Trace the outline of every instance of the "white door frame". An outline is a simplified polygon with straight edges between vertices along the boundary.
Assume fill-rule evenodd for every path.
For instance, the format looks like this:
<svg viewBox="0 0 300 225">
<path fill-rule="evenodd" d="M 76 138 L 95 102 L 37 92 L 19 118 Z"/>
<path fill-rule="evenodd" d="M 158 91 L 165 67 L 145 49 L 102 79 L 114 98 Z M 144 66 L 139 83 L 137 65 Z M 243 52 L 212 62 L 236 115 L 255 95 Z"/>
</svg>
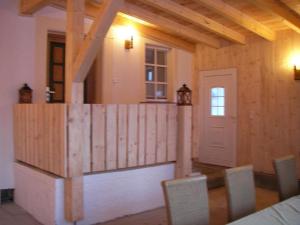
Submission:
<svg viewBox="0 0 300 225">
<path fill-rule="evenodd" d="M 234 84 L 233 90 L 233 95 L 236 96 L 235 99 L 235 104 L 233 104 L 232 109 L 232 115 L 225 115 L 235 120 L 235 127 L 233 137 L 234 135 L 233 146 L 233 163 L 229 166 L 233 167 L 236 166 L 237 161 L 236 157 L 237 143 L 238 138 L 237 137 L 237 130 L 238 126 L 237 121 L 238 123 L 237 116 L 237 103 L 238 105 L 237 96 L 237 69 L 235 68 L 229 68 L 227 69 L 211 70 L 199 71 L 200 80 L 199 89 L 199 104 L 200 108 L 198 116 L 199 116 L 199 129 L 200 139 L 198 155 L 200 162 L 200 149 L 203 148 L 204 138 L 204 131 L 205 127 L 203 122 L 205 109 L 204 108 L 204 94 L 205 96 L 204 89 L 204 78 L 206 77 L 217 76 L 221 76 L 225 74 L 229 74 L 232 75 Z"/>
</svg>

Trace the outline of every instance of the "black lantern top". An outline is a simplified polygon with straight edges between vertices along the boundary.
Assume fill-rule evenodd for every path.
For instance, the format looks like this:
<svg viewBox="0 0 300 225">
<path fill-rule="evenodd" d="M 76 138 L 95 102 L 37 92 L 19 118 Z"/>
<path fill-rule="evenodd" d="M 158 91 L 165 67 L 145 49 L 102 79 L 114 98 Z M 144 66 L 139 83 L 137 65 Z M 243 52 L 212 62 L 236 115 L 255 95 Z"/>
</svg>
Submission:
<svg viewBox="0 0 300 225">
<path fill-rule="evenodd" d="M 183 86 L 178 90 L 177 91 L 177 105 L 192 105 L 192 91 L 185 85 L 187 84 L 183 84 Z"/>
<path fill-rule="evenodd" d="M 29 84 L 25 83 L 22 88 L 19 89 L 19 103 L 32 103 L 32 89 L 27 85 Z"/>
</svg>

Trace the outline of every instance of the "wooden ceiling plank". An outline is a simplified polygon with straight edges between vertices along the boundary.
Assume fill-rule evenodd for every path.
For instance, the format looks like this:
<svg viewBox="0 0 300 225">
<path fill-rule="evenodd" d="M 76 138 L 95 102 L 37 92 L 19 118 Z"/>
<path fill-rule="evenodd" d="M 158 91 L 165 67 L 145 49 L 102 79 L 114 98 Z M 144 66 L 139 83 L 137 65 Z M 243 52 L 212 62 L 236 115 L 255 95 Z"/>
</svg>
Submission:
<svg viewBox="0 0 300 225">
<path fill-rule="evenodd" d="M 170 0 L 165 0 L 161 1 L 155 0 L 143 0 L 143 3 L 147 4 L 153 7 L 160 9 L 169 13 L 192 23 L 217 34 L 225 38 L 230 40 L 241 44 L 245 44 L 246 41 L 245 36 L 209 18 L 202 15 L 202 14 L 198 13 L 195 11 L 174 2 Z"/>
<path fill-rule="evenodd" d="M 230 20 L 260 36 L 270 41 L 274 41 L 276 36 L 274 31 L 273 31 L 267 27 L 251 17 L 244 13 L 229 5 L 225 3 L 221 0 L 193 0 L 198 3 L 199 3 Z"/>
<path fill-rule="evenodd" d="M 279 16 L 285 20 L 283 22 L 291 29 L 292 29 L 297 32 L 300 33 L 300 17 L 290 9 L 289 8 L 288 6 L 283 3 L 278 1 L 279 0 L 247 0 L 249 1 L 257 6 L 278 16 Z"/>
<path fill-rule="evenodd" d="M 74 74 L 73 81 L 78 82 L 83 82 L 87 75 L 88 71 L 94 60 L 98 52 L 98 50 L 102 43 L 104 38 L 114 19 L 117 13 L 124 5 L 124 0 L 105 0 L 102 5 L 104 5 L 98 10 L 100 10 L 95 19 L 92 26 L 83 43 L 76 58 L 74 65 Z"/>
<path fill-rule="evenodd" d="M 40 9 L 44 7 L 49 4 L 49 1 L 47 0 L 20 0 L 20 3 L 19 8 L 20 14 L 25 15 L 31 15 Z"/>
<path fill-rule="evenodd" d="M 150 23 L 158 26 L 162 28 L 170 31 L 175 33 L 180 36 L 188 38 L 196 42 L 204 43 L 205 44 L 215 48 L 220 48 L 221 46 L 220 41 L 217 39 L 204 34 L 187 27 L 171 20 L 161 16 L 157 15 L 139 7 L 135 5 L 127 3 L 122 11 L 122 12 L 126 14 L 143 20 Z"/>
</svg>

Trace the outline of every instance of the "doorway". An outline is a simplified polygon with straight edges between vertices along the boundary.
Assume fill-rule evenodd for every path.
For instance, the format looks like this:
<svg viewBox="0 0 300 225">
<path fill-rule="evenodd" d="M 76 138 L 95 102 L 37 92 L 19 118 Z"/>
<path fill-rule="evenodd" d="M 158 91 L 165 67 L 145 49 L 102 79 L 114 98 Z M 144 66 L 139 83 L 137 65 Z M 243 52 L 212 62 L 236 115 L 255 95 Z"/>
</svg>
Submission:
<svg viewBox="0 0 300 225">
<path fill-rule="evenodd" d="M 236 148 L 237 108 L 237 74 L 236 69 L 226 69 L 222 70 L 200 71 L 200 110 L 200 136 L 199 157 L 199 161 L 204 163 L 229 167 L 234 167 L 236 164 Z"/>
<path fill-rule="evenodd" d="M 65 40 L 65 33 L 58 33 L 52 32 L 48 34 L 48 71 L 47 82 L 49 98 L 49 103 L 65 103 L 65 53 L 66 49 Z M 95 103 L 96 75 L 97 72 L 95 68 L 96 63 L 94 62 L 90 69 L 86 78 L 84 82 L 84 103 L 88 103 L 90 104 Z"/>
</svg>

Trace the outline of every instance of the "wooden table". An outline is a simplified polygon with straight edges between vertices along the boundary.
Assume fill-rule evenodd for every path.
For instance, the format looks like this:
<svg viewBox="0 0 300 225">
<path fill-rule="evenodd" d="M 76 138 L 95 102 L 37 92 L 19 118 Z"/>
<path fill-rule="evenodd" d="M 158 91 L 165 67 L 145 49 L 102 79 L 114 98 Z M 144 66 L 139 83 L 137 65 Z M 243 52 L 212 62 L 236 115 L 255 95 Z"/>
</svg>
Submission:
<svg viewBox="0 0 300 225">
<path fill-rule="evenodd" d="M 300 225 L 300 195 L 293 197 L 279 203 L 273 205 L 263 210 L 257 212 L 228 224 L 229 225 Z"/>
</svg>

